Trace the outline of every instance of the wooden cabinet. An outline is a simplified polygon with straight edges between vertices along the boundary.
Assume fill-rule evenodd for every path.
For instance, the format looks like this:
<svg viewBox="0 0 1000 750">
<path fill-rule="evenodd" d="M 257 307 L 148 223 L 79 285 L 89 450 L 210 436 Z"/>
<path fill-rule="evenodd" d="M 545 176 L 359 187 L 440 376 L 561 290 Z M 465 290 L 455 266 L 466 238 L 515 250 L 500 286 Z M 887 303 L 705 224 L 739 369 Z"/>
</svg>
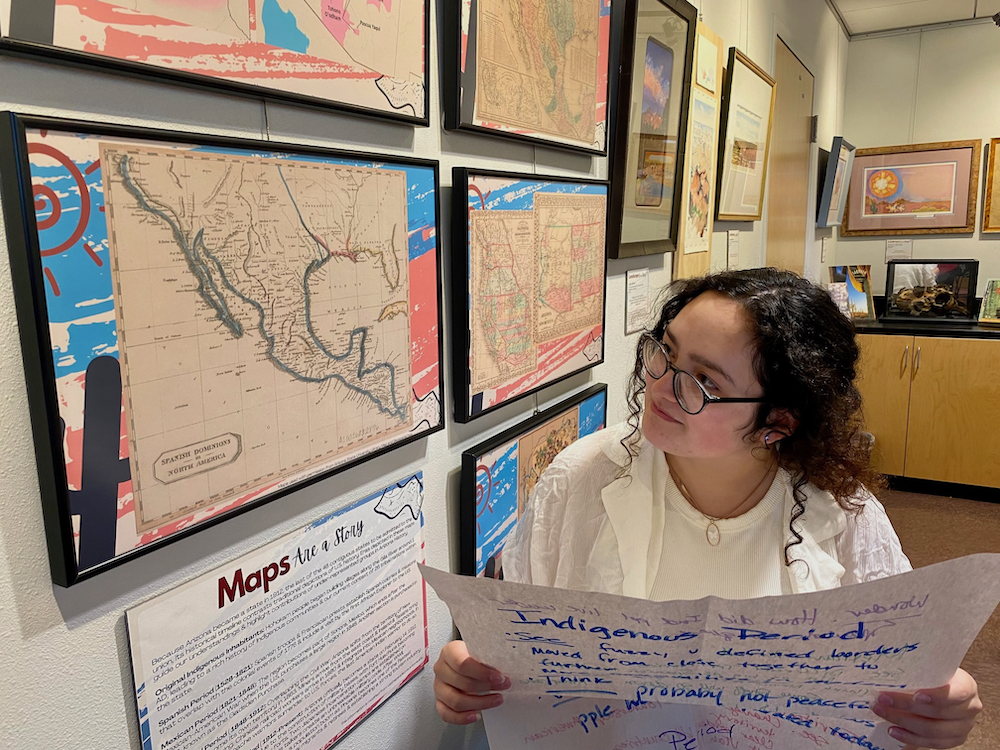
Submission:
<svg viewBox="0 0 1000 750">
<path fill-rule="evenodd" d="M 1000 340 L 899 335 L 862 334 L 858 336 L 862 354 L 859 384 L 864 400 L 865 424 L 876 439 L 873 459 L 877 468 L 884 473 L 945 482 L 1000 487 Z"/>
</svg>

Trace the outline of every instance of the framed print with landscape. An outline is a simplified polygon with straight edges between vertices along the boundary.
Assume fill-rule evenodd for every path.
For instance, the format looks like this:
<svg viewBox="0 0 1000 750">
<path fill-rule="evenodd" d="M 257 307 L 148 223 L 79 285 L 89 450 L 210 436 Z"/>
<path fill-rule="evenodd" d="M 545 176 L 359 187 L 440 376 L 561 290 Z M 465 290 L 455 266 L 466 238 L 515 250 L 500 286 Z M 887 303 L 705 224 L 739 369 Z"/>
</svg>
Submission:
<svg viewBox="0 0 1000 750">
<path fill-rule="evenodd" d="M 386 0 L 229 0 L 212 2 L 191 0 L 5 0 L 0 3 L 0 50 L 80 65 L 94 65 L 121 73 L 155 77 L 223 92 L 321 107 L 423 125 L 428 125 L 429 7 L 427 0 L 392 1 Z"/>
<path fill-rule="evenodd" d="M 1000 232 L 1000 170 L 997 166 L 997 162 L 1000 157 L 1000 138 L 993 138 L 989 144 L 988 159 L 988 167 L 986 179 L 986 193 L 982 229 L 982 233 Z"/>
<path fill-rule="evenodd" d="M 576 394 L 464 452 L 462 456 L 460 507 L 460 573 L 502 579 L 502 550 L 507 537 L 516 524 L 541 474 L 561 451 L 579 439 L 606 427 L 607 386 L 599 383 Z"/>
<path fill-rule="evenodd" d="M 775 94 L 775 81 L 738 49 L 730 47 L 722 107 L 718 176 L 719 180 L 716 220 L 755 221 L 761 218 L 765 193 Z"/>
<path fill-rule="evenodd" d="M 982 144 L 980 139 L 873 148 L 857 149 L 852 167 L 846 212 L 840 232 L 841 236 L 862 236 L 970 233 L 975 229 L 977 191 Z"/>
<path fill-rule="evenodd" d="M 853 320 L 875 320 L 874 306 L 871 285 L 871 265 L 848 265 L 829 267 L 831 287 L 835 290 L 831 295 L 845 314 Z"/>
<path fill-rule="evenodd" d="M 611 11 L 608 0 L 516 0 L 456 0 L 443 3 L 444 22 L 443 85 L 446 130 L 469 130 L 602 155 L 606 153 Z"/>
<path fill-rule="evenodd" d="M 54 582 L 65 587 L 226 518 L 443 428 L 437 162 L 274 143 L 5 114 L 0 119 L 0 183 L 48 546 Z"/>
<path fill-rule="evenodd" d="M 452 360 L 456 420 L 463 423 L 604 361 L 607 182 L 459 168 L 453 169 L 453 293 Z"/>
<path fill-rule="evenodd" d="M 824 177 L 817 200 L 817 227 L 838 226 L 842 224 L 847 197 L 852 165 L 856 148 L 837 135 L 834 139 L 826 165 Z"/>
<path fill-rule="evenodd" d="M 696 11 L 686 0 L 624 0 L 613 4 L 614 38 L 623 40 L 612 68 L 620 71 L 614 91 L 614 124 L 609 163 L 611 190 L 609 226 L 614 229 L 608 239 L 608 256 L 614 258 L 668 252 L 676 248 L 683 195 L 684 145 L 686 141 L 689 102 L 695 65 Z M 703 75 L 710 83 L 712 74 L 706 59 Z"/>
</svg>

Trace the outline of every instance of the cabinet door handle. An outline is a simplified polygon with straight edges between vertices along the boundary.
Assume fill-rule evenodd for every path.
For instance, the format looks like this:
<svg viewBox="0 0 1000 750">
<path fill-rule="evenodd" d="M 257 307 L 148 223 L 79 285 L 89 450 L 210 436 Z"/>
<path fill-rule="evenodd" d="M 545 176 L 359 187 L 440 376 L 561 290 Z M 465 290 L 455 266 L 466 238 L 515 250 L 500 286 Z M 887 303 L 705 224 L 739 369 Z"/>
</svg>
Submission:
<svg viewBox="0 0 1000 750">
<path fill-rule="evenodd" d="M 909 345 L 905 345 L 904 354 L 902 366 L 902 370 L 904 373 L 908 366 L 909 362 Z"/>
<path fill-rule="evenodd" d="M 913 375 L 916 375 L 920 365 L 921 355 L 921 347 L 918 346 L 916 349 L 916 352 L 914 360 L 914 364 Z"/>
</svg>

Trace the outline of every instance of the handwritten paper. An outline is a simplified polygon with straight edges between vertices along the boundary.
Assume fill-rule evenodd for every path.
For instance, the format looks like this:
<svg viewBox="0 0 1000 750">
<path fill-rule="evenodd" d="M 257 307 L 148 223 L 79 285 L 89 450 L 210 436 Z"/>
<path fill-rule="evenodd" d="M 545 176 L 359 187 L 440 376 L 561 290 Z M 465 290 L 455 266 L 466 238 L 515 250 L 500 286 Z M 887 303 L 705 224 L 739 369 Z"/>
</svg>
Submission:
<svg viewBox="0 0 1000 750">
<path fill-rule="evenodd" d="M 355 504 L 144 603 L 126 612 L 143 747 L 152 750 L 207 750 L 229 748 L 321 750 L 328 747 L 427 664 L 425 588 L 413 563 L 422 561 L 422 477 L 418 473 Z"/>
<path fill-rule="evenodd" d="M 695 705 L 648 702 L 640 703 L 571 695 L 532 697 L 508 695 L 500 707 L 483 712 L 491 750 L 512 750 L 526 746 L 543 750 L 622 750 L 654 746 L 670 750 L 700 750 L 722 748 L 737 750 L 804 750 L 808 748 L 828 748 L 832 750 L 856 750 L 861 747 L 871 750 L 898 750 L 904 745 L 887 735 L 889 724 L 884 722 L 826 719 L 790 712 L 769 713 L 752 709 L 716 708 Z"/>
<path fill-rule="evenodd" d="M 981 553 L 869 583 L 801 595 L 742 600 L 709 597 L 695 601 L 656 602 L 591 592 L 580 592 L 457 576 L 421 566 L 421 573 L 449 608 L 473 656 L 512 677 L 509 704 L 548 706 L 550 722 L 558 720 L 558 696 L 579 698 L 602 708 L 617 701 L 627 710 L 653 703 L 693 704 L 715 711 L 744 709 L 792 723 L 820 716 L 840 720 L 826 725 L 864 739 L 873 747 L 896 748 L 875 723 L 869 704 L 881 690 L 913 690 L 941 685 L 950 680 L 973 640 L 1000 601 L 1000 554 Z M 703 720 L 693 713 L 687 721 Z"/>
</svg>

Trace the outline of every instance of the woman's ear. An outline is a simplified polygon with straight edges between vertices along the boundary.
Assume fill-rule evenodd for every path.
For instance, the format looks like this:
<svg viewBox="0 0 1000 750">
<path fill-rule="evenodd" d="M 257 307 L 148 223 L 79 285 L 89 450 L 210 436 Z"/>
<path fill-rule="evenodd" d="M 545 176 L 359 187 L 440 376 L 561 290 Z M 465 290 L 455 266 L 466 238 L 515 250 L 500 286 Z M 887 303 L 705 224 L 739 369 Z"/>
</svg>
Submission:
<svg viewBox="0 0 1000 750">
<path fill-rule="evenodd" d="M 791 436 L 798 427 L 799 421 L 788 409 L 773 409 L 768 416 L 767 425 L 761 431 L 761 440 L 768 448 L 772 447 L 781 440 Z"/>
</svg>

